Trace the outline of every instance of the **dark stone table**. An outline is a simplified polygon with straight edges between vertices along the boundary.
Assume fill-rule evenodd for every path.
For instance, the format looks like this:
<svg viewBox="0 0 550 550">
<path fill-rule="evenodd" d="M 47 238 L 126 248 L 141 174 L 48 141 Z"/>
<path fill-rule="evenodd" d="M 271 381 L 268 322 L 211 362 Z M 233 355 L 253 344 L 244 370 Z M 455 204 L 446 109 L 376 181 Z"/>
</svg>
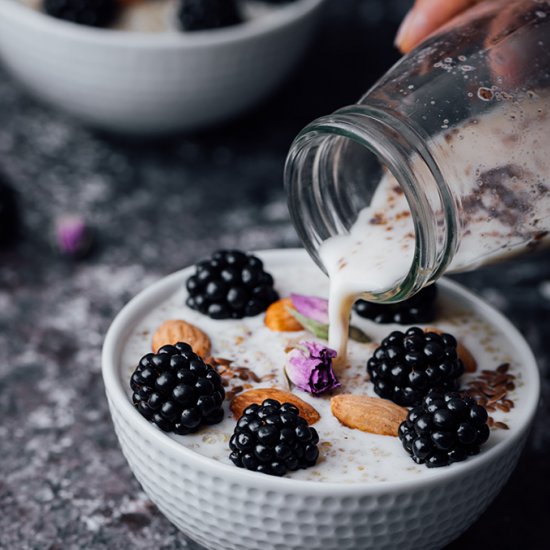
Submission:
<svg viewBox="0 0 550 550">
<path fill-rule="evenodd" d="M 31 99 L 0 69 L 0 168 L 17 192 L 24 227 L 16 245 L 0 252 L 0 547 L 8 549 L 155 549 L 197 548 L 165 520 L 140 490 L 119 449 L 109 417 L 100 372 L 100 349 L 108 324 L 127 300 L 148 284 L 221 246 L 254 249 L 299 245 L 288 219 L 282 185 L 282 167 L 289 144 L 300 128 L 315 117 L 352 102 L 398 57 L 392 48 L 392 38 L 406 1 L 334 1 L 315 47 L 297 75 L 271 99 L 241 119 L 197 135 L 152 142 L 132 142 L 98 134 Z M 535 349 L 543 380 L 543 400 L 526 452 L 506 488 L 480 520 L 449 549 L 545 548 L 549 506 L 550 452 L 550 374 L 548 336 L 550 312 L 550 254 L 458 277 L 511 318 Z M 73 262 L 61 256 L 52 245 L 51 231 L 56 217 L 73 212 L 83 215 L 95 229 L 95 249 L 87 259 Z"/>
</svg>

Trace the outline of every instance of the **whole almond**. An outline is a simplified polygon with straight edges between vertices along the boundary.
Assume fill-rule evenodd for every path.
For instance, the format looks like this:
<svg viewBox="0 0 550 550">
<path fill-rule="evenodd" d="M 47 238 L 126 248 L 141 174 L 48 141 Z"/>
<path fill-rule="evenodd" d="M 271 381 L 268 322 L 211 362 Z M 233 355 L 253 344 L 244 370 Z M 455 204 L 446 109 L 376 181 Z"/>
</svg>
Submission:
<svg viewBox="0 0 550 550">
<path fill-rule="evenodd" d="M 361 395 L 343 394 L 335 396 L 331 400 L 331 410 L 333 414 L 341 423 L 350 428 L 381 435 L 397 436 L 399 426 L 406 418 L 408 413 L 407 409 L 399 406 L 387 400 Z"/>
<path fill-rule="evenodd" d="M 230 408 L 235 418 L 239 419 L 242 415 L 245 409 L 252 404 L 260 404 L 267 399 L 273 399 L 283 403 L 291 403 L 297 407 L 301 416 L 307 421 L 309 425 L 315 424 L 320 418 L 319 413 L 310 405 L 292 393 L 275 388 L 257 388 L 239 394 L 230 402 Z"/>
<path fill-rule="evenodd" d="M 283 298 L 271 304 L 266 311 L 264 322 L 268 328 L 274 331 L 299 331 L 304 330 L 303 326 L 289 313 L 288 308 L 294 308 L 293 304 L 290 298 Z"/>
<path fill-rule="evenodd" d="M 196 354 L 204 358 L 210 354 L 211 344 L 209 337 L 202 330 L 188 322 L 181 320 L 167 320 L 159 326 L 153 336 L 152 343 L 152 348 L 155 353 L 163 346 L 169 344 L 173 345 L 179 342 L 183 342 L 188 343 Z"/>
<path fill-rule="evenodd" d="M 459 341 L 457 339 L 457 352 L 458 356 L 462 361 L 464 365 L 465 372 L 470 372 L 468 373 L 476 372 L 477 368 L 477 361 L 467 347 Z M 438 334 L 444 334 L 444 331 L 434 327 L 426 327 L 423 331 L 428 333 L 430 332 Z"/>
</svg>

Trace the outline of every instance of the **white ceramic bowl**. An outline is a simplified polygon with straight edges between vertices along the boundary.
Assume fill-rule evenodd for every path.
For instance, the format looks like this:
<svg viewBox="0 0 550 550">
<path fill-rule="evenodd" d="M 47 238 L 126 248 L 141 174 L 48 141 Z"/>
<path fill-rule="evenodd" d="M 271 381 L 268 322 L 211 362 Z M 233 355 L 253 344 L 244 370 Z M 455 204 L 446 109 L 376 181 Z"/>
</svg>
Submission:
<svg viewBox="0 0 550 550">
<path fill-rule="evenodd" d="M 275 88 L 296 66 L 312 37 L 320 7 L 326 0 L 303 0 L 283 6 L 264 16 L 227 29 L 189 33 L 139 33 L 92 28 L 65 22 L 30 9 L 16 0 L 0 0 L 0 54 L 9 70 L 34 94 L 94 126 L 118 132 L 133 134 L 160 134 L 193 129 L 225 119 L 238 113 L 257 102 Z"/>
<path fill-rule="evenodd" d="M 132 470 L 146 492 L 168 519 L 194 540 L 213 550 L 368 550 L 440 548 L 463 532 L 483 511 L 498 493 L 514 468 L 524 444 L 539 396 L 539 377 L 533 354 L 517 330 L 500 314 L 457 284 L 441 280 L 440 291 L 458 299 L 501 331 L 522 358 L 523 404 L 515 409 L 516 426 L 502 442 L 463 462 L 437 471 L 437 475 L 399 482 L 366 482 L 351 484 L 306 481 L 272 477 L 243 470 L 202 456 L 172 440 L 140 416 L 131 404 L 120 373 L 120 355 L 128 336 L 146 313 L 173 294 L 191 272 L 189 268 L 167 277 L 137 295 L 118 315 L 107 334 L 103 351 L 103 376 L 112 417 L 123 452 Z M 302 250 L 266 251 L 261 256 L 269 270 L 286 265 L 313 264 Z"/>
</svg>

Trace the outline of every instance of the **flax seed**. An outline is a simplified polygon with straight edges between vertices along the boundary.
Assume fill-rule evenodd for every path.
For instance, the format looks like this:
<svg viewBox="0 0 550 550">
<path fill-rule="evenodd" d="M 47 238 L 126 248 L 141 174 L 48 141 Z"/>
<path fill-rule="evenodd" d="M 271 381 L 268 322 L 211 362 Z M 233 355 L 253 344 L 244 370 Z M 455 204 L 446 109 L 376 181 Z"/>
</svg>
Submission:
<svg viewBox="0 0 550 550">
<path fill-rule="evenodd" d="M 231 365 L 231 364 L 233 361 L 229 359 L 221 357 L 213 357 L 212 359 L 219 365 L 227 366 Z"/>
<path fill-rule="evenodd" d="M 493 383 L 495 385 L 499 385 L 509 381 L 510 380 L 510 376 L 506 374 L 500 374 L 494 378 Z"/>
<path fill-rule="evenodd" d="M 255 382 L 260 382 L 262 379 L 256 373 L 251 370 L 249 370 L 249 374 L 251 379 Z"/>
<path fill-rule="evenodd" d="M 506 390 L 505 390 L 495 393 L 491 399 L 489 399 L 489 403 L 495 403 L 499 401 L 506 396 L 507 393 Z"/>
<path fill-rule="evenodd" d="M 498 429 L 510 430 L 509 429 L 509 427 L 506 423 L 502 422 L 495 422 L 494 427 Z"/>
</svg>

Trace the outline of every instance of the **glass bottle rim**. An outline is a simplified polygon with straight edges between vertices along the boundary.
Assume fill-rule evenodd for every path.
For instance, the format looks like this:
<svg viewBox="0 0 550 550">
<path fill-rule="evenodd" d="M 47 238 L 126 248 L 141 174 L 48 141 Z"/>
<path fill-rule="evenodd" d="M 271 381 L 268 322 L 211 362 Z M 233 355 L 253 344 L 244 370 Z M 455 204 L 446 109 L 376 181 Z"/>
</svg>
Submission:
<svg viewBox="0 0 550 550">
<path fill-rule="evenodd" d="M 348 139 L 364 147 L 377 156 L 381 163 L 389 169 L 404 192 L 411 212 L 415 234 L 415 249 L 412 262 L 408 272 L 403 279 L 382 292 L 365 290 L 365 298 L 371 301 L 388 303 L 400 301 L 414 294 L 441 275 L 452 260 L 457 246 L 458 225 L 456 207 L 452 193 L 427 145 L 428 138 L 400 114 L 390 110 L 378 101 L 367 101 L 363 104 L 345 107 L 330 115 L 316 119 L 300 132 L 290 148 L 285 167 L 285 184 L 290 215 L 303 244 L 317 264 L 326 272 L 319 255 L 319 244 L 314 237 L 315 223 L 310 223 L 312 216 L 305 216 L 305 205 L 301 198 L 306 182 L 302 175 L 304 155 L 311 151 L 323 139 L 334 137 Z M 413 156 L 416 163 L 421 162 L 425 168 L 421 171 L 413 169 Z M 312 163 L 311 171 L 319 169 L 318 163 Z M 313 173 L 313 178 L 320 175 Z"/>
</svg>

